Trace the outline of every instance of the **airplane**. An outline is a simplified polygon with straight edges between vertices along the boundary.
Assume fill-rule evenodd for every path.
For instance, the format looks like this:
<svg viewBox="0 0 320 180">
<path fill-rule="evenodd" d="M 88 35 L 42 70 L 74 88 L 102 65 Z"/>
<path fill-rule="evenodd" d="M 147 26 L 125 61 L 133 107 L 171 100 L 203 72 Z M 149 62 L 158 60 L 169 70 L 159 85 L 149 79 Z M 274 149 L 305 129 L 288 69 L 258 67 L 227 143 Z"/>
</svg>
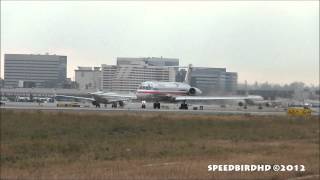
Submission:
<svg viewBox="0 0 320 180">
<path fill-rule="evenodd" d="M 184 82 L 169 82 L 149 81 L 143 82 L 138 88 L 136 92 L 137 99 L 144 101 L 153 101 L 153 109 L 160 109 L 160 101 L 177 102 L 182 102 L 179 109 L 188 109 L 187 101 L 203 101 L 226 100 L 260 100 L 264 99 L 260 96 L 252 95 L 248 96 L 200 96 L 202 93 L 202 91 L 196 87 L 189 86 L 191 72 L 192 70 L 192 65 L 190 64 L 187 71 Z"/>
<path fill-rule="evenodd" d="M 185 83 L 175 82 L 166 82 L 149 81 L 141 83 L 141 84 L 136 92 L 137 99 L 143 101 L 154 101 L 153 105 L 154 109 L 160 109 L 160 102 L 182 102 L 179 109 L 188 109 L 188 105 L 187 102 L 192 101 L 204 101 L 225 100 L 252 100 L 254 99 L 259 100 L 263 98 L 260 96 L 252 96 L 254 95 L 246 96 L 199 96 L 202 94 L 201 90 L 195 87 L 191 87 L 191 86 Z"/>
<path fill-rule="evenodd" d="M 79 102 L 80 101 L 88 101 L 92 103 L 92 105 L 93 105 L 100 108 L 100 104 L 104 104 L 106 108 L 107 104 L 112 104 L 113 109 L 114 108 L 117 108 L 119 103 L 120 108 L 121 107 L 122 107 L 126 104 L 123 102 L 129 101 L 136 98 L 135 97 L 134 95 L 125 95 L 112 92 L 107 92 L 99 91 L 97 92 L 91 93 L 87 93 L 93 97 L 91 98 L 81 97 L 77 96 L 57 95 L 55 95 L 55 99 L 58 101 L 75 101 Z"/>
</svg>

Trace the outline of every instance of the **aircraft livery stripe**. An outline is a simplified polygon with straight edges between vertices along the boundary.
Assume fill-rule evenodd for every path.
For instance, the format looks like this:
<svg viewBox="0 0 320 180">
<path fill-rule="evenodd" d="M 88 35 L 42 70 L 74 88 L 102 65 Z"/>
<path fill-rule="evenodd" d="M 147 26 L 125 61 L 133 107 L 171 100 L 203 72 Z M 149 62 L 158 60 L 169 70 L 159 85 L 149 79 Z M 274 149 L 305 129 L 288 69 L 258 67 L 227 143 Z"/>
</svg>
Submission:
<svg viewBox="0 0 320 180">
<path fill-rule="evenodd" d="M 151 94 L 173 94 L 186 95 L 186 92 L 176 91 L 158 91 L 150 90 L 148 91 L 138 91 L 138 93 Z"/>
</svg>

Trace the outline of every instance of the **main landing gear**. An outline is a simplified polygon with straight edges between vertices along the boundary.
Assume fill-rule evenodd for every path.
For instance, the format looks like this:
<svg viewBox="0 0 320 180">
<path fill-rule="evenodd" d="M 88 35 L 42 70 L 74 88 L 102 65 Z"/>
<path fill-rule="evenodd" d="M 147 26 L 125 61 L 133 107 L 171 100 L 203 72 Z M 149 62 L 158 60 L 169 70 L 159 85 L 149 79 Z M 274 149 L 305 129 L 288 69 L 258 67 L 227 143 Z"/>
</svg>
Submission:
<svg viewBox="0 0 320 180">
<path fill-rule="evenodd" d="M 153 103 L 153 108 L 156 109 L 160 109 L 160 102 L 157 102 Z"/>
<path fill-rule="evenodd" d="M 112 108 L 117 108 L 118 107 L 116 102 L 114 103 L 112 103 Z"/>
<path fill-rule="evenodd" d="M 119 104 L 119 107 L 122 108 L 123 108 L 125 104 L 124 103 L 123 101 L 118 101 L 120 102 L 113 102 L 111 107 L 114 108 L 118 108 L 118 104 Z"/>
<path fill-rule="evenodd" d="M 93 101 L 92 103 L 96 108 L 100 108 L 100 103 L 96 102 L 98 101 Z"/>
<path fill-rule="evenodd" d="M 247 109 L 247 104 L 242 102 L 239 102 L 238 105 L 240 107 L 244 107 L 242 108 Z"/>
<path fill-rule="evenodd" d="M 188 109 L 188 105 L 185 100 L 180 106 L 179 109 L 183 109 L 187 110 Z"/>
<path fill-rule="evenodd" d="M 124 103 L 123 101 L 119 101 L 119 105 L 122 109 L 123 108 L 125 104 Z"/>
</svg>

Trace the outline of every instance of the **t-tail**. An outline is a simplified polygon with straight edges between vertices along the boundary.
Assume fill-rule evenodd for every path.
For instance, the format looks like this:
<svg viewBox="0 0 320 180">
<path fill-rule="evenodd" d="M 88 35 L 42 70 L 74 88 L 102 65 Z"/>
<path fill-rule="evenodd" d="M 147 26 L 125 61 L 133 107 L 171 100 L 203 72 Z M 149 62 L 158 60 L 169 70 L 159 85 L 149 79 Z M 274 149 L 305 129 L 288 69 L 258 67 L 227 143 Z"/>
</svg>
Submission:
<svg viewBox="0 0 320 180">
<path fill-rule="evenodd" d="M 192 65 L 193 64 L 189 64 L 185 77 L 184 83 L 189 84 L 190 85 L 191 81 L 190 83 L 191 79 Z"/>
</svg>

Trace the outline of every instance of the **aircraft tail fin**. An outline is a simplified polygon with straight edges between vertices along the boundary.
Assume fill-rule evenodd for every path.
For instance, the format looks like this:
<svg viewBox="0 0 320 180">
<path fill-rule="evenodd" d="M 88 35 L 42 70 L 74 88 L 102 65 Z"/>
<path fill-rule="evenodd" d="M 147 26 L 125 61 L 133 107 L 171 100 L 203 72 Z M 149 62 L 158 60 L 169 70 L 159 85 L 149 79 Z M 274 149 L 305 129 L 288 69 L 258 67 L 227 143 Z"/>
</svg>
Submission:
<svg viewBox="0 0 320 180">
<path fill-rule="evenodd" d="M 185 77 L 184 83 L 188 84 L 192 83 L 190 82 L 191 80 L 191 76 L 192 68 L 192 64 L 189 64 Z"/>
</svg>

